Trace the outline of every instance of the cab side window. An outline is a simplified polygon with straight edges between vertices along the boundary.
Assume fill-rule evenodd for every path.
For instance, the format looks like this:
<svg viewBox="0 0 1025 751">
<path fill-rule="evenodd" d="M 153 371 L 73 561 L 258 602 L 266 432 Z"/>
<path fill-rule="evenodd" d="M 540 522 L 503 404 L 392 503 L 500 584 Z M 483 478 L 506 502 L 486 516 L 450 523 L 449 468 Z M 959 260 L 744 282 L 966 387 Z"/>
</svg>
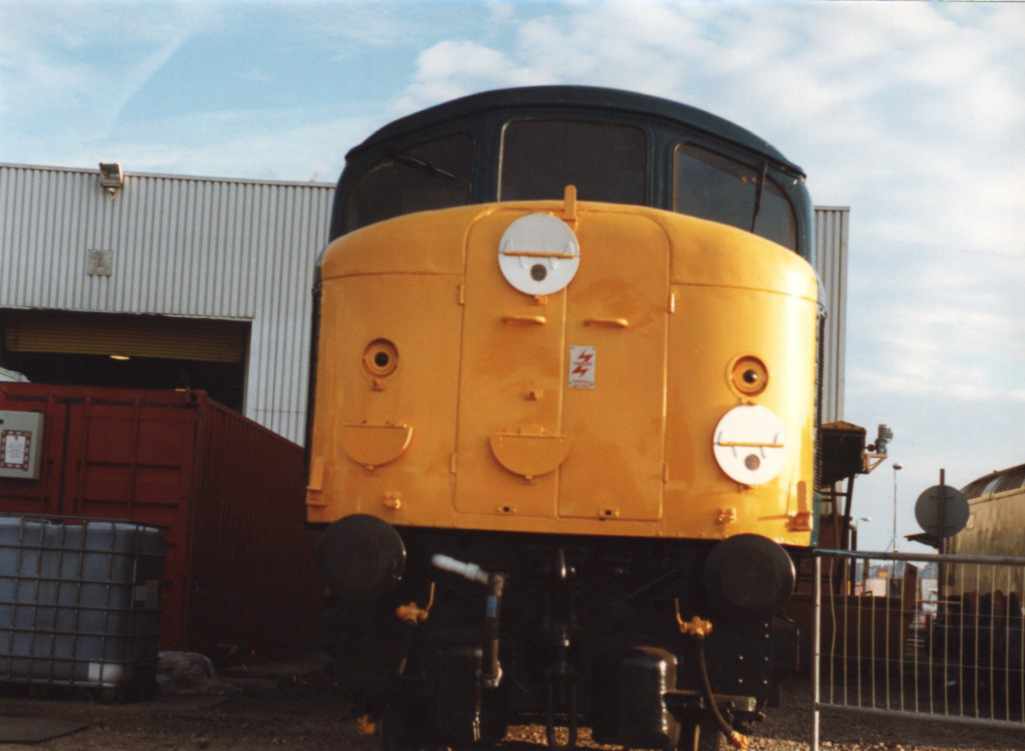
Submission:
<svg viewBox="0 0 1025 751">
<path fill-rule="evenodd" d="M 674 151 L 674 182 L 673 207 L 675 211 L 751 231 L 753 220 L 755 234 L 796 251 L 796 222 L 793 208 L 781 189 L 771 178 L 766 176 L 759 203 L 758 196 L 761 170 L 692 144 L 680 144 Z"/>
<path fill-rule="evenodd" d="M 1004 473 L 992 491 L 997 493 L 1015 490 L 1021 488 L 1025 485 L 1025 466 L 1023 466 Z"/>
<path fill-rule="evenodd" d="M 964 487 L 962 491 L 967 499 L 972 499 L 980 496 L 983 489 L 988 481 L 984 478 L 982 479 L 973 481 Z"/>
<path fill-rule="evenodd" d="M 373 223 L 411 212 L 438 209 L 471 203 L 471 181 L 474 156 L 474 143 L 469 135 L 458 133 L 395 151 L 373 165 L 357 179 L 346 200 L 346 226 L 348 231 Z"/>
</svg>

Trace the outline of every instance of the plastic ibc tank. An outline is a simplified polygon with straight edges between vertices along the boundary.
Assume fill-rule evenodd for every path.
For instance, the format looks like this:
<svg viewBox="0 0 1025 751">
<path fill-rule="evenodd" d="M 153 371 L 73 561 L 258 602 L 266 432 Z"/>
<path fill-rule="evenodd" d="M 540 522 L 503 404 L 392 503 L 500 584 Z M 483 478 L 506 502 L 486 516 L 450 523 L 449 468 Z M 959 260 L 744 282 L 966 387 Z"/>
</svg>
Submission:
<svg viewBox="0 0 1025 751">
<path fill-rule="evenodd" d="M 166 545 L 160 528 L 124 522 L 0 515 L 0 682 L 74 686 L 101 689 L 104 694 L 118 698 L 149 695 L 155 685 L 159 640 L 159 583 L 163 573 Z"/>
</svg>

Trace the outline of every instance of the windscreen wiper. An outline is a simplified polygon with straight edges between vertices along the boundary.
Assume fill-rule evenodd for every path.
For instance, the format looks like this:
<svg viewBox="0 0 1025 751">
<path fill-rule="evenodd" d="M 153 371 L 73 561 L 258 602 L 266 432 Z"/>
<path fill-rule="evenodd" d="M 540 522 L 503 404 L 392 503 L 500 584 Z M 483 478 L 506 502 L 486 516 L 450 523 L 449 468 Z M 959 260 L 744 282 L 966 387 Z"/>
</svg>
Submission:
<svg viewBox="0 0 1025 751">
<path fill-rule="evenodd" d="M 760 211 L 765 182 L 767 174 L 767 162 L 763 161 L 760 175 L 758 183 L 758 189 L 755 202 L 750 231 L 754 233 L 757 220 Z"/>
<path fill-rule="evenodd" d="M 421 169 L 450 180 L 456 181 L 461 180 L 456 175 L 433 164 L 425 160 L 407 153 L 391 153 L 390 158 L 396 162 Z"/>
</svg>

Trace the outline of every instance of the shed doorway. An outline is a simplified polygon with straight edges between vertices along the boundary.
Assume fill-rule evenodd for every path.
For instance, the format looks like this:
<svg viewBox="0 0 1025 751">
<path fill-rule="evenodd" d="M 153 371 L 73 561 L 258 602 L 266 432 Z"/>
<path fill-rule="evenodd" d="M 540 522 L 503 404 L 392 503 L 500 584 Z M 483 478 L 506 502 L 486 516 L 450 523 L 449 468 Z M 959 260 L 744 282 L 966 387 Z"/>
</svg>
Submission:
<svg viewBox="0 0 1025 751">
<path fill-rule="evenodd" d="M 0 314 L 0 366 L 23 374 L 32 382 L 49 384 L 161 389 L 204 389 L 215 400 L 237 411 L 243 410 L 250 322 L 178 317 L 79 313 L 44 310 L 2 310 Z"/>
</svg>

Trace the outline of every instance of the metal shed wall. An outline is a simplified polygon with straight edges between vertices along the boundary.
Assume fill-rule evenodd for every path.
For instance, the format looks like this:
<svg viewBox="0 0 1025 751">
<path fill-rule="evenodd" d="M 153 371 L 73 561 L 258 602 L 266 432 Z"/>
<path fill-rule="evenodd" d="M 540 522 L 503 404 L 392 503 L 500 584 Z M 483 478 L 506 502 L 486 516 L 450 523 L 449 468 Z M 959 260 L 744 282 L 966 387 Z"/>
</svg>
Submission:
<svg viewBox="0 0 1025 751">
<path fill-rule="evenodd" d="M 251 320 L 245 414 L 294 442 L 302 441 L 305 418 L 312 272 L 315 260 L 326 241 L 334 185 L 126 173 L 124 186 L 113 198 L 99 187 L 97 170 L 0 164 L 0 307 L 42 308 L 87 312 L 164 315 Z M 89 250 L 112 250 L 113 272 L 109 277 L 87 275 L 87 259 Z"/>
<path fill-rule="evenodd" d="M 815 207 L 815 220 L 816 270 L 824 288 L 827 310 L 824 344 L 822 422 L 843 419 L 844 409 L 847 284 L 849 207 Z"/>
</svg>

